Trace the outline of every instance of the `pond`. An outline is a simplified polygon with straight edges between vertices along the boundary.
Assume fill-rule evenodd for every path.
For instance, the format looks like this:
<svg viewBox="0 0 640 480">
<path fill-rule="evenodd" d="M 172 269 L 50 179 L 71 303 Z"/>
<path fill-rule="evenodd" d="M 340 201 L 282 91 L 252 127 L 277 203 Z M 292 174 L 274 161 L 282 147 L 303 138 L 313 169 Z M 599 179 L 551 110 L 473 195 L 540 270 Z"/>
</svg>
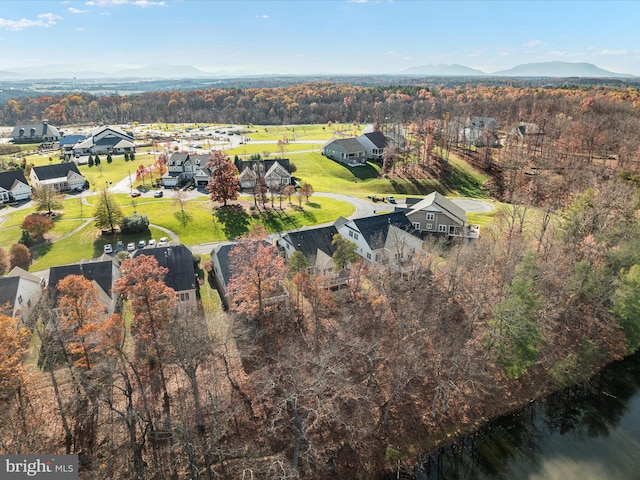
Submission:
<svg viewBox="0 0 640 480">
<path fill-rule="evenodd" d="M 613 364 L 588 382 L 569 388 L 528 405 L 519 411 L 495 420 L 479 431 L 454 444 L 443 447 L 431 456 L 425 464 L 400 478 L 431 479 L 485 479 L 632 480 L 640 478 L 640 353 Z"/>
</svg>

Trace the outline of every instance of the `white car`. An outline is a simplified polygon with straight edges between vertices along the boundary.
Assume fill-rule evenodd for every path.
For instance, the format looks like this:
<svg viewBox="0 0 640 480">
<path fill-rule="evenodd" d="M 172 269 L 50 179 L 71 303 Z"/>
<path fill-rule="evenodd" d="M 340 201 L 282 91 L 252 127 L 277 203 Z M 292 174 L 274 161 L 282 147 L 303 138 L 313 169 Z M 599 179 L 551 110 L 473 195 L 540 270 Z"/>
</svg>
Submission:
<svg viewBox="0 0 640 480">
<path fill-rule="evenodd" d="M 168 245 L 169 241 L 167 237 L 163 237 L 159 239 L 158 247 L 163 247 Z"/>
<path fill-rule="evenodd" d="M 127 245 L 127 251 L 131 252 L 135 250 L 136 248 L 136 246 L 134 242 L 129 242 Z"/>
<path fill-rule="evenodd" d="M 105 254 L 109 254 L 113 253 L 113 248 L 111 244 L 109 243 L 104 245 L 103 250 Z"/>
<path fill-rule="evenodd" d="M 147 245 L 149 245 L 147 246 L 153 248 L 157 246 L 157 243 L 155 239 L 151 239 L 151 241 L 150 239 Z"/>
</svg>

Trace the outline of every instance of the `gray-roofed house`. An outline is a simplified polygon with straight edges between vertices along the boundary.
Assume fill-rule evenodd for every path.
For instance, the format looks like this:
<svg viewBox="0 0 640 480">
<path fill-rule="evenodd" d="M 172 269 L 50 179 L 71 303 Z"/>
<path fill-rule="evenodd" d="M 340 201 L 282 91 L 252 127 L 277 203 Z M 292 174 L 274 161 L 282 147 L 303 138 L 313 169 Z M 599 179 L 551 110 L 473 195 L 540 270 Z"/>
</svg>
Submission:
<svg viewBox="0 0 640 480">
<path fill-rule="evenodd" d="M 234 274 L 231 262 L 231 252 L 237 246 L 236 242 L 217 246 L 211 252 L 211 256 L 212 272 L 214 283 L 222 301 L 224 308 L 228 310 L 233 300 L 228 290 L 228 285 Z M 288 302 L 289 296 L 288 292 L 283 289 L 276 295 L 263 299 L 265 306 L 286 303 Z M 262 240 L 264 245 L 270 245 L 267 241 Z"/>
<path fill-rule="evenodd" d="M 479 238 L 479 227 L 476 225 L 469 225 L 465 210 L 453 202 L 437 192 L 433 192 L 408 208 L 404 209 L 406 216 L 413 225 L 415 229 L 426 234 L 451 237 L 461 237 L 469 239 Z"/>
<path fill-rule="evenodd" d="M 366 150 L 366 159 L 378 162 L 382 162 L 385 147 L 387 146 L 388 140 L 386 136 L 381 132 L 376 131 L 372 132 L 364 133 L 356 138 Z"/>
<path fill-rule="evenodd" d="M 165 284 L 176 292 L 176 296 L 181 305 L 190 306 L 196 306 L 197 302 L 197 291 L 199 287 L 196 274 L 192 252 L 185 245 L 172 245 L 163 247 L 138 249 L 134 254 L 133 259 L 143 255 L 151 256 L 155 258 L 160 266 L 167 268 L 168 271 L 164 278 Z"/>
<path fill-rule="evenodd" d="M 333 139 L 327 142 L 322 148 L 322 154 L 336 161 L 352 167 L 366 165 L 366 161 L 367 153 L 365 147 L 355 138 L 348 138 L 344 139 Z"/>
<path fill-rule="evenodd" d="M 32 308 L 37 304 L 43 290 L 43 279 L 24 270 L 18 267 L 14 267 L 8 275 L 0 278 L 0 313 L 26 321 Z"/>
<path fill-rule="evenodd" d="M 77 188 L 83 188 L 86 180 L 79 171 L 75 163 L 71 162 L 64 162 L 64 163 L 33 167 L 30 173 L 30 180 L 33 187 L 39 187 L 50 186 L 59 191 L 65 191 Z"/>
<path fill-rule="evenodd" d="M 22 170 L 9 170 L 11 171 L 0 172 L 0 204 L 17 201 L 30 199 L 32 190 L 27 181 Z"/>
<path fill-rule="evenodd" d="M 172 187 L 194 180 L 198 186 L 204 186 L 208 183 L 210 176 L 210 171 L 206 166 L 210 155 L 200 155 L 176 152 L 171 155 L 166 163 L 167 171 L 163 176 L 161 180 L 164 187 Z"/>
<path fill-rule="evenodd" d="M 113 126 L 106 125 L 94 129 L 90 131 L 86 139 L 80 141 L 74 145 L 73 150 L 74 156 L 81 156 L 87 154 L 119 154 L 135 152 L 135 147 L 133 135 Z"/>
<path fill-rule="evenodd" d="M 49 125 L 47 121 L 44 121 L 39 124 L 34 124 L 16 125 L 12 132 L 12 138 L 15 143 L 30 143 L 53 142 L 59 141 L 61 134 L 57 127 Z"/>
<path fill-rule="evenodd" d="M 260 175 L 264 176 L 266 186 L 270 188 L 279 189 L 287 185 L 291 184 L 290 161 L 287 159 L 275 159 L 271 160 L 250 160 L 246 161 L 240 160 L 236 161 L 235 164 L 239 173 L 239 180 L 240 188 L 245 189 L 250 189 L 255 187 L 257 179 Z"/>
<path fill-rule="evenodd" d="M 54 303 L 57 301 L 57 286 L 60 281 L 70 275 L 80 275 L 91 281 L 98 291 L 99 300 L 105 307 L 108 313 L 113 313 L 118 299 L 112 294 L 112 290 L 115 280 L 120 277 L 120 271 L 116 263 L 112 260 L 100 260 L 98 261 L 84 262 L 52 267 L 49 271 L 48 285 L 50 298 Z"/>
<path fill-rule="evenodd" d="M 422 249 L 423 244 L 421 236 L 407 218 L 404 212 L 399 211 L 388 214 L 378 215 L 356 219 L 347 219 L 341 216 L 334 224 L 338 231 L 343 237 L 356 244 L 356 253 L 373 263 L 397 265 L 407 261 Z"/>
<path fill-rule="evenodd" d="M 77 135 L 66 135 L 60 138 L 59 143 L 60 157 L 66 160 L 70 160 L 73 155 L 73 150 L 75 145 L 82 141 L 86 139 L 86 135 L 75 134 Z"/>
<path fill-rule="evenodd" d="M 334 235 L 339 233 L 335 226 L 331 225 L 329 226 L 321 227 L 289 232 L 282 235 L 277 241 L 279 247 L 285 254 L 288 260 L 294 252 L 298 251 L 302 253 L 308 261 L 311 273 L 329 275 L 333 273 L 335 268 L 335 264 L 332 257 L 337 248 L 332 243 Z"/>
</svg>

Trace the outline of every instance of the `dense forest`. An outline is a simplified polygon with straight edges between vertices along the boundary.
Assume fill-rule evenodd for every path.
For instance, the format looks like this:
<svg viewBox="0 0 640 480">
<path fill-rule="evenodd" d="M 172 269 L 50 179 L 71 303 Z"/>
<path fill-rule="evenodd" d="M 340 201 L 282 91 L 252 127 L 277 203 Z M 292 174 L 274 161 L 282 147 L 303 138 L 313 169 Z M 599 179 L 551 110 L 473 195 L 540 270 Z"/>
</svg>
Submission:
<svg viewBox="0 0 640 480">
<path fill-rule="evenodd" d="M 211 317 L 177 308 L 159 267 L 146 260 L 126 260 L 115 288 L 125 302 L 117 313 L 107 317 L 97 306 L 94 290 L 79 278 L 71 278 L 56 298 L 50 298 L 22 330 L 9 317 L 0 317 L 0 399 L 0 452 L 79 452 L 83 479 L 220 478 L 379 478 L 386 470 L 411 469 L 437 446 L 495 416 L 549 392 L 586 379 L 604 365 L 640 348 L 640 198 L 637 191 L 640 119 L 638 90 L 611 86 L 554 88 L 401 86 L 370 87 L 317 83 L 274 88 L 224 89 L 102 97 L 81 94 L 9 100 L 2 108 L 0 123 L 7 124 L 47 118 L 52 124 L 151 122 L 211 122 L 245 124 L 356 122 L 406 125 L 409 147 L 384 163 L 387 176 L 446 171 L 449 155 L 460 155 L 493 177 L 486 190 L 507 203 L 476 243 L 444 243 L 434 239 L 402 269 L 371 265 L 339 249 L 346 287 L 335 292 L 322 288 L 323 278 L 308 273 L 303 260 L 286 265 L 276 251 L 258 242 L 265 234 L 257 230 L 241 240 L 234 256 L 238 304 L 229 312 Z M 467 148 L 448 125 L 456 118 L 471 115 L 495 117 L 505 141 L 497 148 Z M 536 123 L 543 133 L 534 140 L 510 139 L 510 127 L 521 121 Z M 263 295 L 284 288 L 291 294 L 287 307 L 264 304 Z"/>
</svg>

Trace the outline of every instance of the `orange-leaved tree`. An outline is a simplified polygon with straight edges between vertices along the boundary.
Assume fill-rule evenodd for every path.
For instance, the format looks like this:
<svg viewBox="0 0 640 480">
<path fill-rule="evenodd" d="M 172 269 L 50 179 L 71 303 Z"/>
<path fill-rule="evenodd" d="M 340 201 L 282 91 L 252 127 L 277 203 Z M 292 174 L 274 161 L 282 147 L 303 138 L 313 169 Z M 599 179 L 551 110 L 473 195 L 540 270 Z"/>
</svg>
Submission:
<svg viewBox="0 0 640 480">
<path fill-rule="evenodd" d="M 4 400 L 9 398 L 18 393 L 22 387 L 24 382 L 22 362 L 29 352 L 30 347 L 29 345 L 31 333 L 28 329 L 19 327 L 16 318 L 0 315 L 0 400 Z"/>
<path fill-rule="evenodd" d="M 228 289 L 231 299 L 232 309 L 251 317 L 255 317 L 261 320 L 265 312 L 265 308 L 277 298 L 287 294 L 283 284 L 288 272 L 284 259 L 280 256 L 276 247 L 265 240 L 267 234 L 263 226 L 257 226 L 252 229 L 250 233 L 239 238 L 237 244 L 229 253 L 229 258 L 232 274 L 228 285 Z"/>
<path fill-rule="evenodd" d="M 142 255 L 124 261 L 121 266 L 122 277 L 115 282 L 114 291 L 125 299 L 129 301 L 133 314 L 132 332 L 137 341 L 138 351 L 145 356 L 154 374 L 155 366 L 159 375 L 163 391 L 164 411 L 168 420 L 170 413 L 170 401 L 164 369 L 164 363 L 168 355 L 169 346 L 166 337 L 166 328 L 176 301 L 176 291 L 167 286 L 164 279 L 168 269 L 159 265 L 155 257 L 146 255 Z"/>
<path fill-rule="evenodd" d="M 43 235 L 54 227 L 54 221 L 50 218 L 40 214 L 34 213 L 25 217 L 21 225 L 21 229 L 29 233 L 32 238 L 36 240 L 40 240 L 45 236 Z"/>
<path fill-rule="evenodd" d="M 229 200 L 234 200 L 238 199 L 239 189 L 238 168 L 220 151 L 215 151 L 208 160 L 207 167 L 211 172 L 211 176 L 206 189 L 210 194 L 211 201 L 222 202 L 225 207 Z"/>
</svg>

